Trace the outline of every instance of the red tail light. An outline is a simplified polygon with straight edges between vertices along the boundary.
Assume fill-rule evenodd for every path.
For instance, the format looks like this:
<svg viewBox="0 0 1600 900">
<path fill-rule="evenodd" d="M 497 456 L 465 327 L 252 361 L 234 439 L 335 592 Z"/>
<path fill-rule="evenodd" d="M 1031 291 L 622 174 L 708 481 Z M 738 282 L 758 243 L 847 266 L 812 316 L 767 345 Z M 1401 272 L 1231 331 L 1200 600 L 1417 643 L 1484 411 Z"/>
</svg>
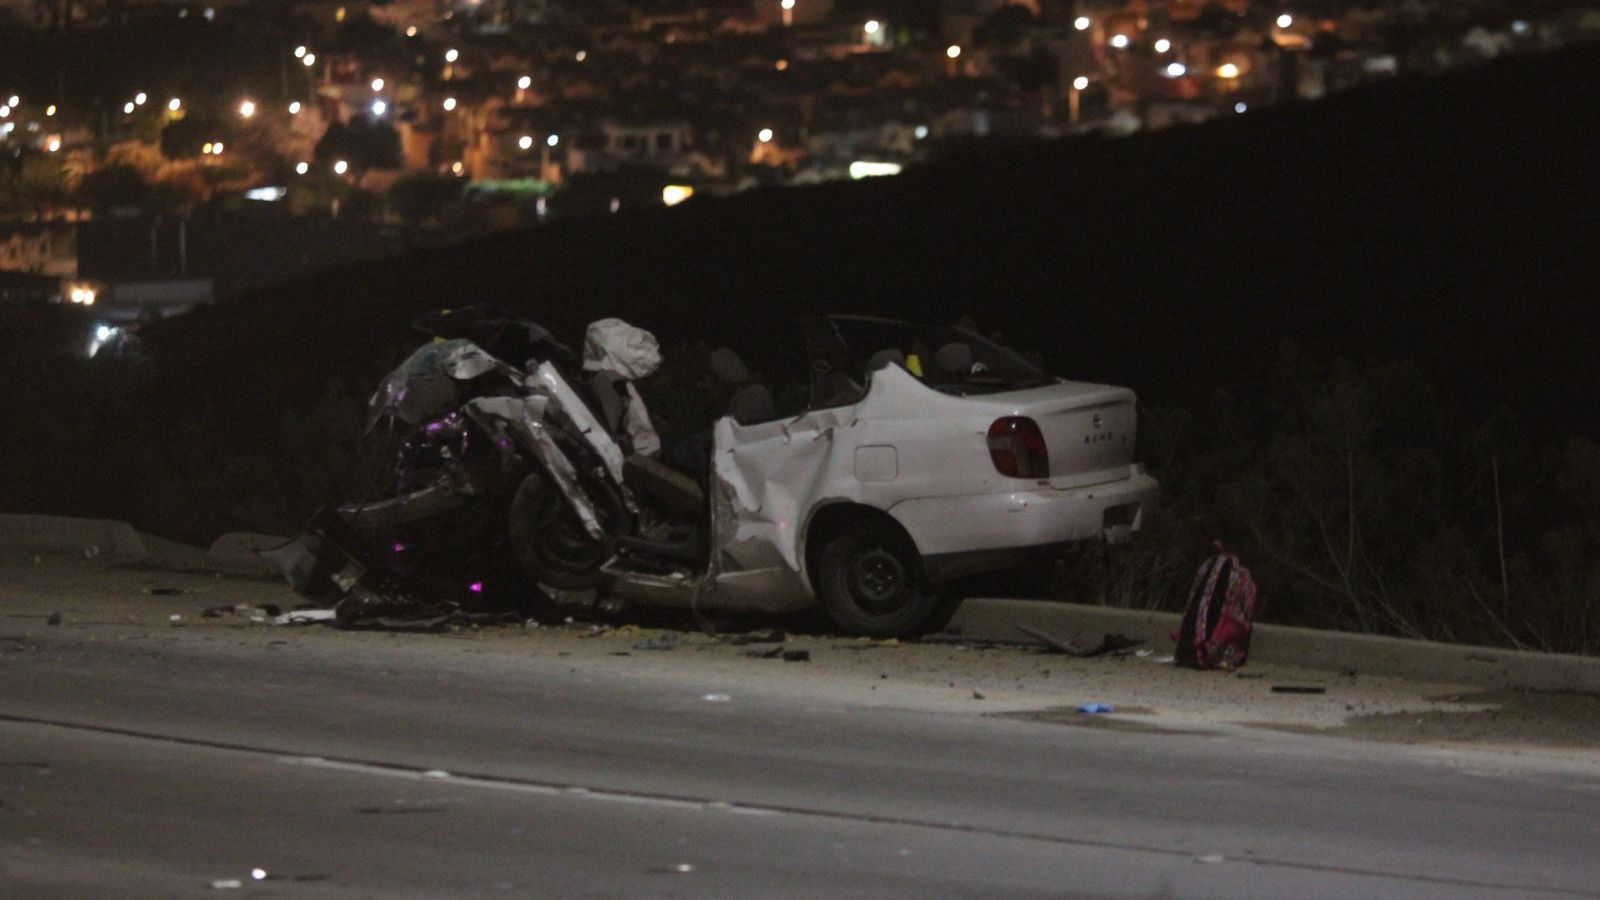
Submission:
<svg viewBox="0 0 1600 900">
<path fill-rule="evenodd" d="M 1005 417 L 995 421 L 988 430 L 987 443 L 993 464 L 1000 474 L 1016 478 L 1043 479 L 1049 476 L 1048 450 L 1043 436 L 1036 422 L 1028 417 Z"/>
</svg>

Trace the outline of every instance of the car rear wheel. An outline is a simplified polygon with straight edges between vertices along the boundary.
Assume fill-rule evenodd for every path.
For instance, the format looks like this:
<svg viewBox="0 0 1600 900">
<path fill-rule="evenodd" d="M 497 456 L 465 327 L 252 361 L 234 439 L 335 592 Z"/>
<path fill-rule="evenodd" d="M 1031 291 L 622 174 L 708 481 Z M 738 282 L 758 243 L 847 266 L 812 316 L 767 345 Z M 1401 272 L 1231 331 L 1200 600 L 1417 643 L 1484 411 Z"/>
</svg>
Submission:
<svg viewBox="0 0 1600 900">
<path fill-rule="evenodd" d="M 815 584 L 819 599 L 832 622 L 846 633 L 876 637 L 898 637 L 914 634 L 942 624 L 938 620 L 945 605 L 940 596 L 926 582 L 918 553 L 903 534 L 886 523 L 869 523 L 856 526 L 828 539 L 818 556 Z"/>
</svg>

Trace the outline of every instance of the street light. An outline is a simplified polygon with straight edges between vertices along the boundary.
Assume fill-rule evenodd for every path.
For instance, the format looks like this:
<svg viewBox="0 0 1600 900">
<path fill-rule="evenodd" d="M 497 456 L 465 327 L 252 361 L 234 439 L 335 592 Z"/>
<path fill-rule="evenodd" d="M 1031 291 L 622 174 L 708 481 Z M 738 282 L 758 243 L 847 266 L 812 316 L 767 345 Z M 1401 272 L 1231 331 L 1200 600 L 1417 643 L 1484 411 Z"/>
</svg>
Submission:
<svg viewBox="0 0 1600 900">
<path fill-rule="evenodd" d="M 316 55 L 313 53 L 307 53 L 302 60 L 303 64 L 308 68 L 314 66 L 316 61 Z"/>
<path fill-rule="evenodd" d="M 1072 89 L 1069 93 L 1069 123 L 1075 125 L 1079 123 L 1081 106 L 1081 92 L 1089 86 L 1089 80 L 1085 75 L 1075 76 L 1071 84 Z"/>
<path fill-rule="evenodd" d="M 56 115 L 57 109 L 56 105 L 52 104 L 46 108 L 45 115 L 48 117 L 53 117 Z"/>
<path fill-rule="evenodd" d="M 454 97 L 446 97 L 441 105 L 446 112 L 452 111 L 456 108 L 457 102 Z"/>
<path fill-rule="evenodd" d="M 869 36 L 875 35 L 881 30 L 881 24 L 878 20 L 874 19 L 866 22 L 863 27 L 865 34 Z"/>
<path fill-rule="evenodd" d="M 136 105 L 130 100 L 123 105 L 123 112 L 126 114 L 133 114 Z"/>
<path fill-rule="evenodd" d="M 453 48 L 449 48 L 444 55 L 444 59 L 446 63 L 453 63 L 457 61 L 459 57 L 459 53 L 457 49 Z"/>
<path fill-rule="evenodd" d="M 304 45 L 298 45 L 294 51 L 294 56 L 297 58 L 304 58 L 308 52 L 308 48 Z"/>
<path fill-rule="evenodd" d="M 762 128 L 758 134 L 758 141 L 761 143 L 769 143 L 773 140 L 774 134 L 773 130 L 769 128 Z"/>
<path fill-rule="evenodd" d="M 1091 26 L 1092 23 L 1088 16 L 1079 16 L 1074 21 L 1074 28 L 1079 31 L 1087 31 Z"/>
<path fill-rule="evenodd" d="M 348 162 L 342 159 L 335 162 L 333 169 L 336 175 L 344 175 L 348 170 Z"/>
<path fill-rule="evenodd" d="M 166 107 L 172 112 L 178 112 L 182 105 L 180 98 L 171 98 Z"/>
<path fill-rule="evenodd" d="M 533 143 L 533 139 L 531 135 L 522 135 L 518 140 L 518 144 L 519 148 L 526 151 L 532 147 Z"/>
<path fill-rule="evenodd" d="M 949 59 L 954 60 L 960 57 L 962 50 L 959 45 L 950 45 L 946 51 L 946 55 Z"/>
<path fill-rule="evenodd" d="M 1164 38 L 1160 38 L 1153 43 L 1153 48 L 1157 53 L 1162 54 L 1167 53 L 1171 48 L 1171 40 Z"/>
<path fill-rule="evenodd" d="M 381 77 L 377 77 L 372 80 L 371 85 L 372 91 L 377 92 L 382 91 L 385 85 L 385 80 Z"/>
<path fill-rule="evenodd" d="M 1165 74 L 1170 78 L 1176 78 L 1181 77 L 1186 74 L 1186 66 L 1180 62 L 1172 62 L 1165 67 Z"/>
<path fill-rule="evenodd" d="M 575 60 L 580 63 L 584 62 L 587 57 L 587 52 L 584 50 L 578 50 L 575 55 Z"/>
<path fill-rule="evenodd" d="M 309 170 L 309 163 L 302 161 L 296 165 L 295 170 L 296 174 L 301 175 L 306 175 Z"/>
<path fill-rule="evenodd" d="M 252 118 L 256 111 L 256 105 L 252 100 L 246 99 L 241 102 L 238 108 L 238 111 L 241 117 L 247 119 Z"/>
<path fill-rule="evenodd" d="M 288 105 L 288 110 L 291 115 L 297 115 L 301 112 L 302 104 L 298 101 L 293 101 Z"/>
<path fill-rule="evenodd" d="M 405 33 L 408 38 L 416 37 L 418 30 L 416 26 L 412 25 L 407 27 Z"/>
<path fill-rule="evenodd" d="M 551 133 L 546 139 L 547 146 L 553 148 L 559 144 L 560 138 L 559 134 Z"/>
<path fill-rule="evenodd" d="M 47 143 L 47 151 L 53 153 L 59 151 L 61 144 L 61 140 L 57 137 L 51 137 Z"/>
<path fill-rule="evenodd" d="M 1073 79 L 1072 85 L 1073 89 L 1080 91 L 1086 89 L 1089 84 L 1089 79 L 1085 76 L 1080 75 Z"/>
<path fill-rule="evenodd" d="M 4 118 L 9 117 L 12 108 L 8 105 L 0 105 L 0 118 Z"/>
<path fill-rule="evenodd" d="M 144 92 L 139 92 L 134 99 L 134 104 L 143 106 L 148 100 L 148 95 Z M 12 103 L 14 107 L 17 103 Z M 11 98 L 14 100 L 17 98 Z"/>
<path fill-rule="evenodd" d="M 212 151 L 214 155 L 219 155 L 223 154 L 224 146 L 222 142 L 219 141 L 212 144 Z"/>
<path fill-rule="evenodd" d="M 782 22 L 783 26 L 788 27 L 793 24 L 793 12 L 796 5 L 796 0 L 781 0 L 780 5 L 782 12 Z"/>
<path fill-rule="evenodd" d="M 387 109 L 387 103 L 383 100 L 379 99 L 374 101 L 371 105 L 371 112 L 374 117 L 379 117 L 383 116 Z"/>
<path fill-rule="evenodd" d="M 523 75 L 517 80 L 517 89 L 525 91 L 531 87 L 531 76 Z"/>
<path fill-rule="evenodd" d="M 1218 77 L 1227 80 L 1237 79 L 1241 73 L 1238 66 L 1231 62 L 1223 64 L 1217 68 L 1216 73 Z"/>
<path fill-rule="evenodd" d="M 1118 33 L 1112 36 L 1109 42 L 1112 47 L 1118 49 L 1126 49 L 1130 43 L 1129 37 L 1125 34 Z"/>
<path fill-rule="evenodd" d="M 6 105 L 10 106 L 14 108 L 20 106 L 20 97 L 17 95 L 11 95 L 8 100 Z M 140 96 L 144 96 L 142 93 Z"/>
<path fill-rule="evenodd" d="M 1292 26 L 1294 20 L 1292 15 L 1288 13 L 1283 13 L 1278 16 L 1275 21 L 1278 28 L 1282 29 L 1286 29 Z"/>
</svg>

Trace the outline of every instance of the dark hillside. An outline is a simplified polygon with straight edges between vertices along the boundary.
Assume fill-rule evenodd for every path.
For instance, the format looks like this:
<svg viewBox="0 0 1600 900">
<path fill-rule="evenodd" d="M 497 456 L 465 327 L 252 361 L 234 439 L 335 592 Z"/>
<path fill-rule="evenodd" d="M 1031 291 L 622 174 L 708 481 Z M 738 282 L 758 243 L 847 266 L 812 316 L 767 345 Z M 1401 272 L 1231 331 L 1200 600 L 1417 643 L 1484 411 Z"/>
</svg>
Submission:
<svg viewBox="0 0 1600 900">
<path fill-rule="evenodd" d="M 335 373 L 369 378 L 375 352 L 407 339 L 404 323 L 420 310 L 490 300 L 529 314 L 574 339 L 587 319 L 616 314 L 657 331 L 667 346 L 689 339 L 731 342 L 759 362 L 791 314 L 830 309 L 941 320 L 969 314 L 1067 375 L 1135 385 L 1149 401 L 1180 402 L 1219 387 L 1248 387 L 1262 376 L 1273 346 L 1287 337 L 1314 351 L 1415 360 L 1447 399 L 1504 401 L 1552 427 L 1597 431 L 1591 405 L 1571 403 L 1600 389 L 1589 318 L 1600 276 L 1596 202 L 1600 197 L 1600 50 L 1590 45 L 1545 58 L 1510 60 L 1432 80 L 1382 84 L 1310 105 L 1265 110 L 1219 122 L 1114 141 L 1090 140 L 984 149 L 895 179 L 796 191 L 767 191 L 658 211 L 562 224 L 336 272 L 163 325 L 148 340 L 168 383 L 200 402 L 256 399 L 271 423 L 284 402 L 311 401 Z"/>
</svg>

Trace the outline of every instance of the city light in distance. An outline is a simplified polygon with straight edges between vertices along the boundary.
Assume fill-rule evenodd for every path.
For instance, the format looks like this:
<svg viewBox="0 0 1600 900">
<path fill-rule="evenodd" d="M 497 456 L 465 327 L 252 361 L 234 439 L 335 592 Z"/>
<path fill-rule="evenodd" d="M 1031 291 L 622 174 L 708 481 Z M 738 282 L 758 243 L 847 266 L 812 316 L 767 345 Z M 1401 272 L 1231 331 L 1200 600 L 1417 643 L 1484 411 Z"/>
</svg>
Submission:
<svg viewBox="0 0 1600 900">
<path fill-rule="evenodd" d="M 291 115 L 297 115 L 301 112 L 302 104 L 298 101 L 292 101 L 288 106 L 288 110 Z"/>
<path fill-rule="evenodd" d="M 9 105 L 0 105 L 0 118 L 10 117 L 9 116 L 12 110 Z"/>
<path fill-rule="evenodd" d="M 46 108 L 45 115 L 48 117 L 52 117 L 56 115 L 57 109 L 56 105 L 52 104 Z"/>
<path fill-rule="evenodd" d="M 1074 78 L 1071 86 L 1076 90 L 1082 91 L 1087 88 L 1089 84 L 1089 79 L 1085 76 L 1080 75 Z"/>
<path fill-rule="evenodd" d="M 1293 23 L 1293 16 L 1288 13 L 1282 13 L 1276 19 L 1276 24 L 1279 29 L 1288 29 Z"/>
<path fill-rule="evenodd" d="M 559 134 L 551 134 L 546 139 L 547 146 L 554 148 L 559 144 L 560 138 Z"/>
<path fill-rule="evenodd" d="M 675 206 L 687 200 L 693 196 L 694 190 L 691 186 L 683 185 L 667 185 L 662 188 L 662 201 L 665 206 L 670 207 Z"/>
<path fill-rule="evenodd" d="M 442 106 L 446 112 L 452 111 L 456 108 L 457 102 L 454 97 L 448 97 L 443 100 Z"/>
<path fill-rule="evenodd" d="M 212 151 L 213 155 L 221 155 L 224 150 L 224 144 L 219 141 L 212 143 Z"/>
<path fill-rule="evenodd" d="M 1079 31 L 1086 31 L 1091 27 L 1092 21 L 1086 16 L 1078 16 L 1074 22 L 1074 28 Z"/>
<path fill-rule="evenodd" d="M 852 180 L 860 180 L 866 178 L 899 175 L 903 169 L 899 163 L 886 162 L 856 161 L 849 165 L 849 174 Z"/>
<path fill-rule="evenodd" d="M 864 32 L 868 35 L 875 35 L 881 30 L 881 24 L 878 20 L 874 19 L 866 22 L 863 27 Z"/>
<path fill-rule="evenodd" d="M 375 77 L 371 83 L 371 89 L 375 92 L 379 92 L 383 90 L 385 85 L 385 80 L 381 77 Z"/>
<path fill-rule="evenodd" d="M 182 106 L 182 101 L 178 98 L 171 98 L 167 105 L 168 111 L 177 112 Z"/>
<path fill-rule="evenodd" d="M 47 151 L 53 153 L 58 151 L 61 146 L 61 141 L 59 137 L 51 137 L 47 143 Z"/>
<path fill-rule="evenodd" d="M 962 52 L 960 45 L 951 45 L 946 49 L 946 54 L 948 58 L 953 60 L 958 58 Z"/>
<path fill-rule="evenodd" d="M 531 86 L 531 77 L 527 75 L 522 75 L 517 82 L 517 88 L 520 90 L 528 90 Z"/>
<path fill-rule="evenodd" d="M 148 95 L 144 92 L 139 92 L 134 99 L 134 104 L 143 106 L 148 100 Z M 14 102 L 12 105 L 16 105 Z"/>
<path fill-rule="evenodd" d="M 584 50 L 578 50 L 575 55 L 575 60 L 580 63 L 584 62 L 587 57 L 587 52 Z"/>
<path fill-rule="evenodd" d="M 770 128 L 762 128 L 758 134 L 758 140 L 762 143 L 768 143 L 772 141 L 774 136 L 774 131 Z"/>
<path fill-rule="evenodd" d="M 929 135 L 930 131 L 928 126 L 924 124 L 919 124 L 914 129 L 914 136 L 916 140 L 925 140 Z"/>
<path fill-rule="evenodd" d="M 252 118 L 256 111 L 256 105 L 252 100 L 246 99 L 241 102 L 238 108 L 239 115 L 243 118 Z"/>
<path fill-rule="evenodd" d="M 296 164 L 295 171 L 297 175 L 306 175 L 309 170 L 309 162 L 302 161 Z"/>
<path fill-rule="evenodd" d="M 1218 77 L 1229 80 L 1238 78 L 1240 74 L 1240 70 L 1236 64 L 1229 62 L 1223 64 L 1217 68 L 1216 73 Z"/>
<path fill-rule="evenodd" d="M 17 107 L 20 105 L 20 96 L 13 94 L 8 98 L 6 106 Z"/>
<path fill-rule="evenodd" d="M 1162 38 L 1155 41 L 1152 48 L 1158 53 L 1167 53 L 1171 48 L 1171 40 Z"/>
<path fill-rule="evenodd" d="M 334 163 L 333 170 L 336 175 L 343 175 L 347 172 L 349 167 L 347 161 L 341 159 Z"/>
<path fill-rule="evenodd" d="M 213 146 L 213 142 L 207 142 L 202 145 L 201 151 L 202 155 L 211 155 Z"/>
<path fill-rule="evenodd" d="M 1125 34 L 1119 33 L 1111 37 L 1109 42 L 1112 47 L 1118 49 L 1126 49 L 1130 43 L 1129 37 Z"/>
<path fill-rule="evenodd" d="M 463 174 L 464 170 L 463 162 L 457 161 L 451 164 L 451 170 L 452 174 L 459 176 Z"/>
<path fill-rule="evenodd" d="M 380 99 L 373 102 L 370 108 L 371 112 L 374 117 L 382 117 L 386 112 L 388 107 L 386 102 Z"/>
<path fill-rule="evenodd" d="M 786 59 L 779 59 L 775 62 L 774 66 L 777 71 L 782 72 L 787 70 L 789 66 L 789 61 Z"/>
<path fill-rule="evenodd" d="M 1176 78 L 1181 77 L 1186 74 L 1187 70 L 1185 65 L 1180 62 L 1172 62 L 1165 67 L 1165 74 L 1170 78 Z"/>
<path fill-rule="evenodd" d="M 796 5 L 796 0 L 781 0 L 780 5 L 783 10 L 793 10 Z"/>
<path fill-rule="evenodd" d="M 453 63 L 457 61 L 459 57 L 459 53 L 457 49 L 453 48 L 449 48 L 444 55 L 445 63 Z"/>
<path fill-rule="evenodd" d="M 123 112 L 126 114 L 133 114 L 136 105 L 130 100 L 123 105 Z"/>
<path fill-rule="evenodd" d="M 308 52 L 308 48 L 304 45 L 298 45 L 294 51 L 294 56 L 297 58 L 304 58 Z"/>
<path fill-rule="evenodd" d="M 412 25 L 407 27 L 405 33 L 407 37 L 414 37 L 418 34 L 418 30 L 416 26 Z"/>
<path fill-rule="evenodd" d="M 1247 113 L 1248 107 L 1247 103 L 1241 101 L 1235 104 L 1234 111 L 1239 114 Z"/>
<path fill-rule="evenodd" d="M 518 141 L 519 148 L 523 150 L 527 150 L 531 148 L 533 144 L 533 139 L 531 135 L 522 135 Z"/>
<path fill-rule="evenodd" d="M 316 61 L 316 57 L 314 53 L 308 53 L 302 60 L 303 64 L 308 68 L 314 66 Z"/>
</svg>

